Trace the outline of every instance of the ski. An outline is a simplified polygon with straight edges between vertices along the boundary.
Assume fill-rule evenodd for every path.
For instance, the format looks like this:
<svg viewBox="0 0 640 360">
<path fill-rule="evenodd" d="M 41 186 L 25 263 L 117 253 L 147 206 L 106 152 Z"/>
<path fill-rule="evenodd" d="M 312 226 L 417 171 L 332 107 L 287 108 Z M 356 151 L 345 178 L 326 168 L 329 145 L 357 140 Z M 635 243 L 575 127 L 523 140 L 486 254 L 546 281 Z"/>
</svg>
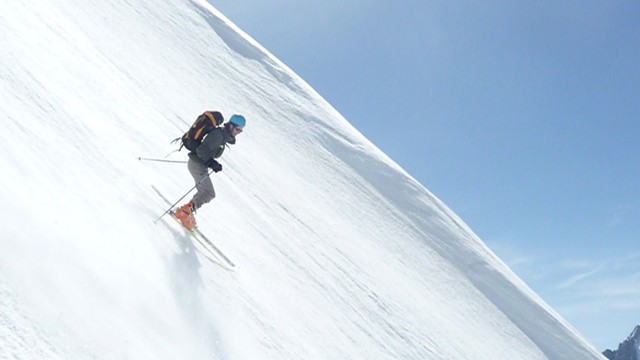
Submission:
<svg viewBox="0 0 640 360">
<path fill-rule="evenodd" d="M 217 256 L 224 260 L 232 269 L 236 266 L 220 249 L 213 244 L 214 243 L 197 228 L 190 232 L 197 234 L 196 238 L 200 243 L 206 247 L 208 246 L 209 250 L 214 252 Z M 172 214 L 175 220 L 180 221 L 176 217 Z"/>
<path fill-rule="evenodd" d="M 200 245 L 202 247 L 201 251 L 205 257 L 219 265 L 229 270 L 235 270 L 236 265 L 216 246 L 213 243 L 204 233 L 197 228 L 191 229 L 186 228 L 182 223 L 175 215 L 173 209 L 167 211 L 171 217 L 175 221 L 196 240 L 196 245 Z M 154 191 L 170 206 L 172 205 L 170 201 L 153 185 L 151 185 Z"/>
</svg>

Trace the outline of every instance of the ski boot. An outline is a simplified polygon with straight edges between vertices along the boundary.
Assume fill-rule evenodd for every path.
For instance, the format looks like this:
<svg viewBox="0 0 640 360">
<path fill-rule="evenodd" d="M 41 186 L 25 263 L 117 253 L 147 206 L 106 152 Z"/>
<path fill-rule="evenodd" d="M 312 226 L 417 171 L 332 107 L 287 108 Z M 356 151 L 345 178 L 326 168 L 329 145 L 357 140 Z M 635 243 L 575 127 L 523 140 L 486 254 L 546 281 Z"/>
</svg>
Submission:
<svg viewBox="0 0 640 360">
<path fill-rule="evenodd" d="M 175 217 L 180 220 L 184 227 L 190 230 L 194 230 L 197 226 L 197 224 L 194 215 L 193 201 L 191 201 L 176 210 Z"/>
</svg>

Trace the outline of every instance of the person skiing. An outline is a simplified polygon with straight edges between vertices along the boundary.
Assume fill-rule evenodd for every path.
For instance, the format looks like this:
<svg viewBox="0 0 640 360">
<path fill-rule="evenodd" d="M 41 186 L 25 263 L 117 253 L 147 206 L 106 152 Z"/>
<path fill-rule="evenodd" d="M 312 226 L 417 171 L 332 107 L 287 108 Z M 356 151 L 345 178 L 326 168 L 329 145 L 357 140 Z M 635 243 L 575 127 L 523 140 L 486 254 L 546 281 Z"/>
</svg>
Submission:
<svg viewBox="0 0 640 360">
<path fill-rule="evenodd" d="M 194 229 L 197 225 L 194 215 L 198 209 L 215 198 L 215 191 L 207 169 L 211 169 L 216 173 L 222 171 L 222 166 L 217 160 L 223 153 L 227 144 L 235 144 L 237 135 L 242 132 L 246 124 L 246 119 L 243 115 L 234 114 L 224 126 L 215 128 L 208 133 L 199 146 L 188 154 L 189 159 L 187 165 L 190 173 L 196 183 L 196 192 L 192 199 L 184 205 L 180 207 L 175 211 L 175 215 L 187 229 Z"/>
</svg>

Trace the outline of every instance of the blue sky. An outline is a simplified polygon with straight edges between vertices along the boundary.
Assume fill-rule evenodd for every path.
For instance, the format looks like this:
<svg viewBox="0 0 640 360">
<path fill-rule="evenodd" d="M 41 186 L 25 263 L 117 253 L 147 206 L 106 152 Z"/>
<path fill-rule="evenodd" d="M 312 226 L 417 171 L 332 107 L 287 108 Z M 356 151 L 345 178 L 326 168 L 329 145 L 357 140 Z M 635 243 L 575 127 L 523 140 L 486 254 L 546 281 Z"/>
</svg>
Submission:
<svg viewBox="0 0 640 360">
<path fill-rule="evenodd" d="M 480 237 L 536 291 L 599 349 L 615 348 L 640 321 L 640 99 L 640 4 L 636 1 L 426 1 L 359 1 L 331 0 L 312 2 L 287 0 L 251 1 L 209 0 L 218 9 L 300 75 L 356 127 L 464 219 Z"/>
</svg>

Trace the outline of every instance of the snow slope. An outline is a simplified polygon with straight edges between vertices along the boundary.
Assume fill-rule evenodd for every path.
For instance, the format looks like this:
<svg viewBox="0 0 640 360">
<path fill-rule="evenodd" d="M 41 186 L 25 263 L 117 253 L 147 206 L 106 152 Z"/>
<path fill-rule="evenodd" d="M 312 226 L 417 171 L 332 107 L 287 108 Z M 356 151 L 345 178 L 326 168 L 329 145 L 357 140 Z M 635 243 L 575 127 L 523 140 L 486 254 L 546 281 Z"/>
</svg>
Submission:
<svg viewBox="0 0 640 360">
<path fill-rule="evenodd" d="M 0 359 L 462 359 L 599 359 L 603 357 L 508 269 L 452 211 L 366 139 L 304 81 L 202 0 L 133 0 L 91 1 L 0 1 L 0 200 Z M 220 160 L 225 170 L 213 178 L 218 197 L 198 213 L 199 226 L 239 267 L 232 273 L 201 257 L 188 236 L 171 221 L 152 222 L 166 206 L 150 188 L 151 183 L 176 200 L 193 184 L 184 164 L 140 163 L 138 156 L 162 157 L 173 149 L 169 141 L 180 134 L 206 108 L 247 115 L 246 130 Z M 185 151 L 170 155 L 173 160 L 186 160 Z"/>
</svg>

